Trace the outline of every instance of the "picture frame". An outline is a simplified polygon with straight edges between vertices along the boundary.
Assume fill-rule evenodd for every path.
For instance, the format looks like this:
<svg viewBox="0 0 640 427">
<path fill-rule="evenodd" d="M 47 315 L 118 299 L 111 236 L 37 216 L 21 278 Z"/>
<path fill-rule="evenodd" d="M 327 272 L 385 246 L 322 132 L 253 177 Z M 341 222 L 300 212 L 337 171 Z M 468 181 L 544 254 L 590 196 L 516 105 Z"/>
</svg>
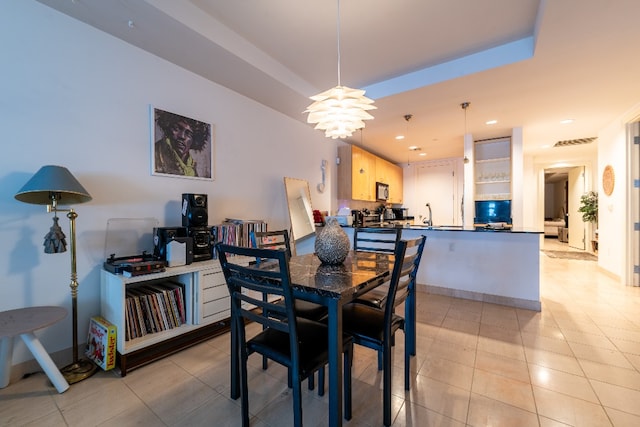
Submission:
<svg viewBox="0 0 640 427">
<path fill-rule="evenodd" d="M 214 125 L 197 119 L 154 107 L 150 105 L 149 110 L 150 119 L 151 175 L 213 181 L 215 178 L 215 164 L 214 157 L 215 138 Z"/>
</svg>

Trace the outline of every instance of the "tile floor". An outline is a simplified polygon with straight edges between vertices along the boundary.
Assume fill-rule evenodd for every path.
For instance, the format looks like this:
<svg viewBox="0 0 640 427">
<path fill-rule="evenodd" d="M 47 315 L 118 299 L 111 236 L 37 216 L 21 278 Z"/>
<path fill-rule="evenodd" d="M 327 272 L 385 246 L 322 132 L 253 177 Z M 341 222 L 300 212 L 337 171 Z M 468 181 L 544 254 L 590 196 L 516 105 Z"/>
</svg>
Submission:
<svg viewBox="0 0 640 427">
<path fill-rule="evenodd" d="M 534 312 L 490 304 L 421 293 L 418 300 L 418 354 L 412 361 L 412 383 L 410 392 L 403 391 L 401 365 L 394 366 L 393 403 L 394 426 L 640 426 L 640 288 L 622 286 L 598 270 L 596 262 L 556 259 L 541 255 L 542 312 Z M 134 371 L 122 379 L 111 372 L 101 372 L 90 379 L 74 385 L 65 394 L 57 394 L 43 373 L 37 373 L 0 391 L 0 425 L 15 426 L 240 426 L 239 402 L 228 399 L 229 359 L 229 336 L 222 336 Z M 291 402 L 284 369 L 272 363 L 267 371 L 260 370 L 260 358 L 253 355 L 249 397 L 253 427 L 292 425 Z M 381 383 L 374 352 L 357 346 L 354 367 L 354 414 L 349 426 L 382 426 Z M 307 391 L 303 394 L 304 422 L 306 426 L 326 426 L 327 398 Z M 395 351 L 395 362 L 401 364 L 403 347 L 401 331 Z M 550 249 L 567 248 L 554 239 L 545 239 L 544 246 Z"/>
</svg>

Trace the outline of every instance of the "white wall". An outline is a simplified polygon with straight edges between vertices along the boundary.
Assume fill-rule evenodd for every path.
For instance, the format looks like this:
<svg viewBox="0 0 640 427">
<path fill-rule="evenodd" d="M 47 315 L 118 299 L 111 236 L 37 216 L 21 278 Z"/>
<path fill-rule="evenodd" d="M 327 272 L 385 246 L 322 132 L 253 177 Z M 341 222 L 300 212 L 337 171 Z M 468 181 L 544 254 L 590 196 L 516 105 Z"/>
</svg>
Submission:
<svg viewBox="0 0 640 427">
<path fill-rule="evenodd" d="M 619 277 L 626 285 L 631 285 L 631 277 L 627 277 L 625 270 L 626 251 L 626 240 L 631 234 L 627 232 L 628 224 L 626 202 L 628 187 L 627 152 L 626 119 L 622 118 L 615 121 L 598 134 L 598 170 L 594 177 L 595 187 L 599 194 L 598 219 L 598 262 L 599 266 Z M 615 176 L 615 183 L 613 192 L 610 196 L 606 195 L 602 187 L 602 172 L 607 165 L 612 165 Z M 635 107 L 635 115 L 637 115 L 640 108 Z"/>
<path fill-rule="evenodd" d="M 294 120 L 36 2 L 11 0 L 0 2 L 0 49 L 3 57 L 0 84 L 1 126 L 4 131 L 0 164 L 0 238 L 4 243 L 0 248 L 0 311 L 27 306 L 48 305 L 71 307 L 69 287 L 69 254 L 45 255 L 42 250 L 43 238 L 53 222 L 43 207 L 19 203 L 12 197 L 40 167 L 48 163 L 67 166 L 94 198 L 91 202 L 75 206 L 77 213 L 79 301 L 79 337 L 84 342 L 89 316 L 99 313 L 99 273 L 104 257 L 106 220 L 113 218 L 157 217 L 163 226 L 180 225 L 180 198 L 182 193 L 206 193 L 209 197 L 209 224 L 215 224 L 226 217 L 261 218 L 268 221 L 270 230 L 289 226 L 283 180 L 284 175 L 310 181 L 313 208 L 332 211 L 335 203 L 335 169 L 336 143 L 305 124 Z M 150 175 L 150 133 L 148 104 L 215 124 L 216 180 L 211 182 Z M 71 315 L 66 320 L 39 333 L 46 350 L 53 352 L 71 347 Z M 329 160 L 326 192 L 319 194 L 315 185 L 321 181 L 321 159 Z M 32 358 L 22 344 L 16 344 L 13 364 Z M 62 216 L 61 225 L 67 231 L 69 222 Z"/>
</svg>

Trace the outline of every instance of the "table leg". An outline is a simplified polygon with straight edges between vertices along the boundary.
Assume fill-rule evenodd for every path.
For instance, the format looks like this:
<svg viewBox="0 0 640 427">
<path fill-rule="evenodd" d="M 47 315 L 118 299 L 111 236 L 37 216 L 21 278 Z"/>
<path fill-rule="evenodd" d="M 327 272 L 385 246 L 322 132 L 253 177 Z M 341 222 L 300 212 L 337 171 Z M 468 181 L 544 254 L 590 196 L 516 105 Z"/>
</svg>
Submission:
<svg viewBox="0 0 640 427">
<path fill-rule="evenodd" d="M 328 323 L 329 337 L 328 347 L 329 365 L 329 426 L 337 427 L 342 425 L 342 406 L 343 388 L 342 390 L 343 376 L 341 359 L 343 354 L 342 337 L 342 307 L 338 300 L 331 300 L 329 307 Z"/>
<path fill-rule="evenodd" d="M 19 335 L 40 365 L 48 377 L 59 393 L 62 393 L 68 389 L 69 385 L 38 339 L 33 332 L 30 332 Z"/>
<path fill-rule="evenodd" d="M 13 337 L 3 337 L 0 341 L 0 388 L 4 388 L 9 385 L 10 381 L 11 371 L 11 365 L 13 349 Z"/>
</svg>

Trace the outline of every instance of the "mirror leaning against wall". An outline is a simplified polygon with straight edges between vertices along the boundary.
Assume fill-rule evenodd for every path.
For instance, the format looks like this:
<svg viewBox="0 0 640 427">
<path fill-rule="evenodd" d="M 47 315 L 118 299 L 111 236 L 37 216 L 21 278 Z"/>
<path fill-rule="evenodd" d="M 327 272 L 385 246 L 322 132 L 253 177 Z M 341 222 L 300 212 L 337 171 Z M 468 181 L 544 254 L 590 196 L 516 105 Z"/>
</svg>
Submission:
<svg viewBox="0 0 640 427">
<path fill-rule="evenodd" d="M 291 227 L 291 240 L 296 243 L 315 235 L 315 230 L 309 185 L 307 181 L 300 179 L 285 177 L 284 181 Z"/>
</svg>

